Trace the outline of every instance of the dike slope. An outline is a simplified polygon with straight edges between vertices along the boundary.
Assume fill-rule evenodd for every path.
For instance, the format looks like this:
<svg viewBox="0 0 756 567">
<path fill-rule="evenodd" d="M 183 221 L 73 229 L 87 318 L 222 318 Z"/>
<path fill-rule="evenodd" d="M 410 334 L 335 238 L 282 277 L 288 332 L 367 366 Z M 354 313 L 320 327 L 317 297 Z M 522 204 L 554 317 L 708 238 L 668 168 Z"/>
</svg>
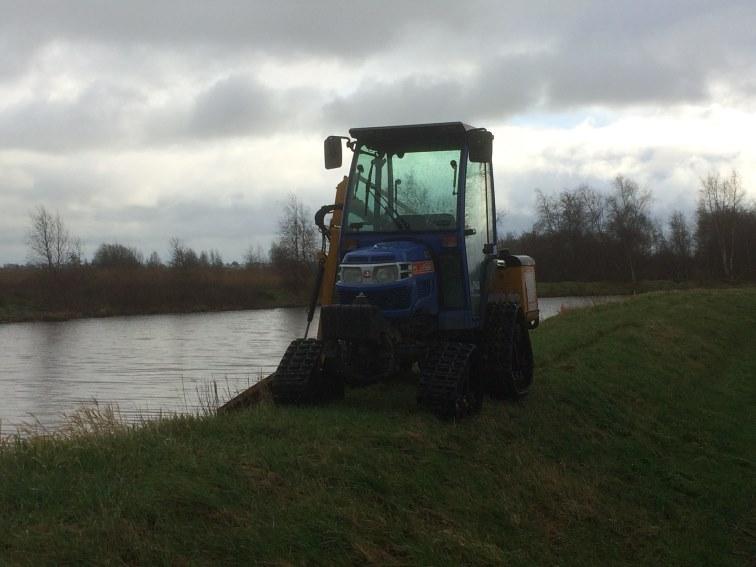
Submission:
<svg viewBox="0 0 756 567">
<path fill-rule="evenodd" d="M 546 322 L 533 333 L 537 370 L 532 396 L 518 404 L 486 400 L 481 416 L 457 423 L 443 423 L 415 407 L 413 385 L 399 382 L 348 392 L 345 401 L 322 408 L 277 408 L 267 403 L 249 411 L 215 417 L 171 419 L 105 435 L 79 435 L 69 439 L 16 441 L 0 451 L 0 564 L 124 563 L 131 564 L 233 563 L 398 564 L 746 565 L 754 562 L 756 417 L 753 411 L 756 387 L 756 289 L 646 294 L 620 303 L 567 313 Z"/>
</svg>

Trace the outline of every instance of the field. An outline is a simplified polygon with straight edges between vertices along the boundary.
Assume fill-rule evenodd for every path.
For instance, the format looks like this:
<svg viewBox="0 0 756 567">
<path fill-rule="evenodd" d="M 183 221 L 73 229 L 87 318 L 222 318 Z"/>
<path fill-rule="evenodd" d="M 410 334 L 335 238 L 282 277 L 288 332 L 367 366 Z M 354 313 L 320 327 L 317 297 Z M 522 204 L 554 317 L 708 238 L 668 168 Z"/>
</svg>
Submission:
<svg viewBox="0 0 756 567">
<path fill-rule="evenodd" d="M 670 280 L 645 280 L 637 282 L 593 281 L 582 282 L 578 281 L 538 282 L 538 296 L 543 297 L 589 296 L 622 295 L 633 295 L 661 291 L 687 291 L 695 289 L 729 289 L 751 285 L 746 283 L 739 284 L 716 281 L 697 281 L 689 280 L 678 282 Z"/>
<path fill-rule="evenodd" d="M 0 564 L 73 564 L 78 563 L 151 564 L 257 563 L 272 564 L 371 564 L 753 565 L 756 558 L 756 490 L 754 462 L 756 455 L 756 289 L 645 294 L 622 303 L 571 312 L 543 323 L 533 334 L 537 371 L 533 393 L 522 403 L 486 401 L 482 415 L 457 423 L 444 423 L 415 407 L 413 386 L 402 381 L 349 392 L 345 401 L 322 408 L 277 408 L 268 403 L 234 415 L 165 420 L 133 429 L 104 421 L 102 434 L 69 434 L 69 439 L 10 441 L 0 453 Z"/>
</svg>

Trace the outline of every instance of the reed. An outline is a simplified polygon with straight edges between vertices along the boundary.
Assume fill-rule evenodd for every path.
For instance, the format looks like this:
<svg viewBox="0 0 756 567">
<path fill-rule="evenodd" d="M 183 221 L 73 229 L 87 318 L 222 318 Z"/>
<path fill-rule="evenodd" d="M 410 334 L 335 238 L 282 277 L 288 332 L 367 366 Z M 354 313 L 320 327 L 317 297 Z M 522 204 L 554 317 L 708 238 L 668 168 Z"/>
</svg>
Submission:
<svg viewBox="0 0 756 567">
<path fill-rule="evenodd" d="M 30 268 L 0 269 L 0 321 L 38 320 L 59 320 L 76 317 L 248 309 L 305 304 L 308 282 L 300 282 L 302 289 L 297 291 L 282 284 L 282 276 L 272 268 L 264 265 L 245 269 L 206 267 L 176 269 L 161 267 L 101 268 L 90 266 L 73 267 L 56 272 Z"/>
</svg>

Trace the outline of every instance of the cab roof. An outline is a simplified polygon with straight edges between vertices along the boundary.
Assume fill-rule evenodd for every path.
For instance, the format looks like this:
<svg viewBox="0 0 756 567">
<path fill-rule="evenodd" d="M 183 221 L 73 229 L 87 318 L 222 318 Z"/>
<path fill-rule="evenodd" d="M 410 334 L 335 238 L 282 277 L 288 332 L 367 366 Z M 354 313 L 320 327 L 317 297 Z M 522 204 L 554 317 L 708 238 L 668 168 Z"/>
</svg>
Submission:
<svg viewBox="0 0 756 567">
<path fill-rule="evenodd" d="M 477 128 L 461 122 L 445 122 L 439 123 L 353 128 L 349 130 L 350 135 L 360 143 L 375 149 L 386 151 L 425 151 L 460 148 L 464 146 L 467 132 Z"/>
</svg>

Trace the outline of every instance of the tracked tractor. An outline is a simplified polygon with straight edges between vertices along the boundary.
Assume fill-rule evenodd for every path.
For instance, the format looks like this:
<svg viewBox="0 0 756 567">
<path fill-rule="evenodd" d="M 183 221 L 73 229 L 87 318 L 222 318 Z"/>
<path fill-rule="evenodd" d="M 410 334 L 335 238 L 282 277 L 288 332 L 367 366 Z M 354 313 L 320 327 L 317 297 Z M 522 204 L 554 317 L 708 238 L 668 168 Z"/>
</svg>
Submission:
<svg viewBox="0 0 756 567">
<path fill-rule="evenodd" d="M 417 401 L 440 416 L 457 418 L 480 410 L 485 392 L 497 397 L 519 398 L 527 394 L 533 379 L 533 359 L 529 331 L 538 325 L 539 317 L 533 259 L 497 249 L 494 183 L 491 159 L 493 135 L 488 131 L 458 122 L 350 129 L 350 137 L 330 136 L 324 142 L 325 168 L 341 167 L 344 148 L 351 151 L 350 175 L 337 186 L 335 202 L 320 209 L 315 220 L 323 236 L 323 253 L 309 311 L 306 337 L 292 341 L 272 378 L 271 387 L 276 404 L 323 402 L 344 396 L 345 386 L 367 385 L 401 372 L 417 376 Z M 316 337 L 306 338 L 318 302 L 321 307 Z"/>
</svg>

